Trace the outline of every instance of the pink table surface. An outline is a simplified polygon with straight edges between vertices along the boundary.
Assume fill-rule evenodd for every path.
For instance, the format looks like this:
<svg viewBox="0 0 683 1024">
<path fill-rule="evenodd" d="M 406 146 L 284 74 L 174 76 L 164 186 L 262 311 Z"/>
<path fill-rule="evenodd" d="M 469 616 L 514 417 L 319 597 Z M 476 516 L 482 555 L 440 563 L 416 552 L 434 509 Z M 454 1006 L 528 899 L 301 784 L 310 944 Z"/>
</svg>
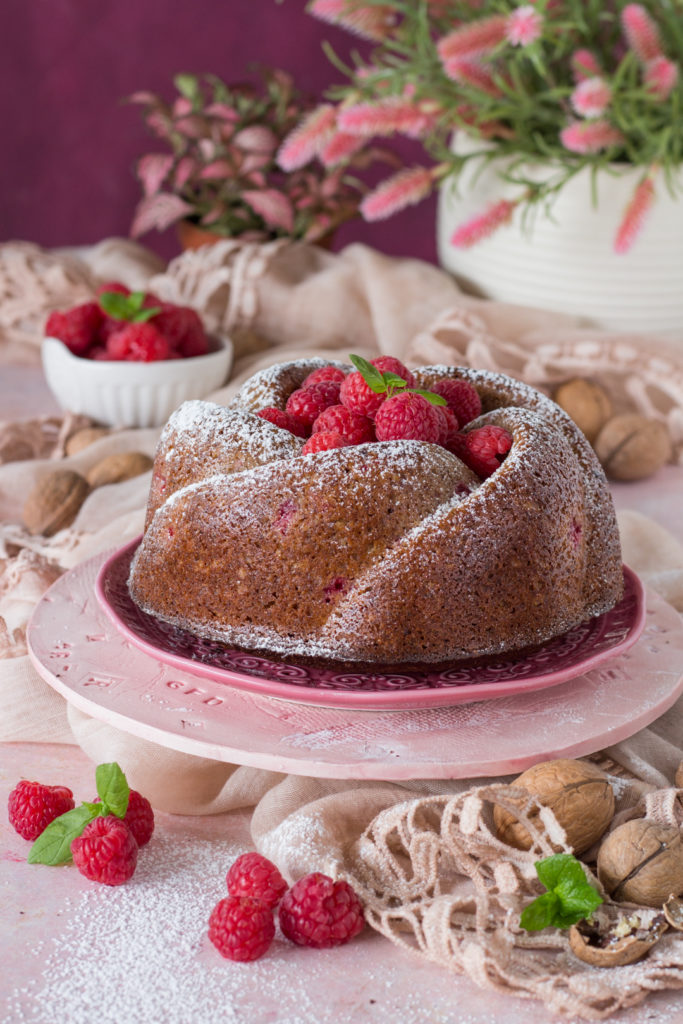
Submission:
<svg viewBox="0 0 683 1024">
<path fill-rule="evenodd" d="M 1 811 L 0 826 L 0 1024 L 90 1024 L 94 1022 L 120 1024 L 317 1024 L 396 1024 L 547 1024 L 551 1019 L 542 1005 L 479 989 L 473 983 L 400 950 L 370 931 L 346 947 L 326 951 L 300 950 L 278 936 L 268 956 L 254 965 L 232 964 L 219 958 L 205 937 L 206 920 L 214 903 L 224 895 L 224 873 L 233 859 L 250 846 L 248 812 L 201 818 L 157 814 L 157 830 L 129 886 L 111 889 L 88 882 L 73 867 L 49 868 L 25 863 L 28 844 L 13 831 Z M 0 807 L 6 807 L 7 795 L 21 777 L 70 785 L 79 801 L 93 796 L 93 766 L 77 747 L 22 743 L 0 745 Z M 653 480 L 613 487 L 617 508 L 636 508 L 683 538 L 683 470 L 668 466 Z M 38 370 L 0 367 L 0 419 L 56 412 Z M 616 1024 L 682 1024 L 683 994 L 663 993 L 651 996 L 645 1004 L 610 1019 Z M 159 909 L 158 927 L 141 923 L 135 886 L 143 904 L 151 886 Z"/>
</svg>

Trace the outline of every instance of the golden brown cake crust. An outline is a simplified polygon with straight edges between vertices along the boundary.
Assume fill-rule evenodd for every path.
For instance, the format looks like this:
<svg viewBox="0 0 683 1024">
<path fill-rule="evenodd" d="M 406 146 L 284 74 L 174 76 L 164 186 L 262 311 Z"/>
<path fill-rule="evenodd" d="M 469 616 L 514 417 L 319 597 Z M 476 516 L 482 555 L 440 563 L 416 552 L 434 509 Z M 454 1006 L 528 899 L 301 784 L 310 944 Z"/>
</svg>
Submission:
<svg viewBox="0 0 683 1024">
<path fill-rule="evenodd" d="M 288 396 L 322 360 L 311 360 L 269 369 L 247 381 L 230 410 L 200 402 L 187 403 L 168 422 L 157 451 L 146 531 L 130 575 L 131 596 L 143 609 L 201 635 L 286 658 L 309 658 L 367 664 L 434 664 L 534 646 L 613 606 L 622 594 L 621 556 L 613 506 L 605 478 L 587 442 L 564 413 L 539 392 L 503 376 L 459 368 L 429 367 L 416 371 L 421 387 L 451 375 L 472 381 L 482 397 L 484 412 L 467 430 L 492 422 L 510 431 L 514 445 L 501 467 L 483 483 L 446 449 L 421 441 L 378 442 L 300 457 L 301 440 L 248 412 L 270 404 L 283 408 Z"/>
</svg>

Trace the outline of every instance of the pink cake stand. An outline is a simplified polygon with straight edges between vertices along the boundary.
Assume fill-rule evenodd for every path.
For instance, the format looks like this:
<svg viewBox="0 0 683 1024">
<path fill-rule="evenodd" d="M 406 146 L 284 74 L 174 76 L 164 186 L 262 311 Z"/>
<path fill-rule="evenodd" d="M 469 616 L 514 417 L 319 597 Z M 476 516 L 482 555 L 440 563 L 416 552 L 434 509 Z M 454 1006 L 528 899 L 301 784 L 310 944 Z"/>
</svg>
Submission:
<svg viewBox="0 0 683 1024">
<path fill-rule="evenodd" d="M 29 654 L 42 677 L 76 707 L 124 731 L 171 748 L 209 758 L 283 772 L 324 777 L 366 779 L 464 778 L 516 773 L 543 759 L 584 755 L 627 738 L 666 711 L 683 691 L 683 628 L 679 614 L 656 595 L 648 594 L 645 627 L 639 641 L 568 682 L 526 691 L 473 702 L 385 711 L 330 708 L 273 696 L 266 686 L 258 693 L 168 663 L 147 652 L 120 630 L 95 596 L 95 580 L 109 555 L 100 555 L 61 577 L 38 604 L 28 629 Z"/>
</svg>

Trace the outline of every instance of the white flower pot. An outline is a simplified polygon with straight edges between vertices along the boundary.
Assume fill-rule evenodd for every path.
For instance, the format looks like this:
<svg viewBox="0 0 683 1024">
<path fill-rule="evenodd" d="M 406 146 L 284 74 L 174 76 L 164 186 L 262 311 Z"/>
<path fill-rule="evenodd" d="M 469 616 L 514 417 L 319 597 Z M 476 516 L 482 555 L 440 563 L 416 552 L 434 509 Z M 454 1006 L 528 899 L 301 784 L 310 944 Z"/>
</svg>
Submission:
<svg viewBox="0 0 683 1024">
<path fill-rule="evenodd" d="M 502 198 L 519 197 L 521 186 L 503 182 L 496 172 L 496 161 L 482 169 L 480 161 L 472 160 L 466 164 L 456 190 L 447 182 L 441 190 L 437 222 L 439 260 L 467 290 L 498 300 L 576 315 L 591 324 L 610 329 L 666 334 L 683 342 L 683 192 L 672 198 L 661 175 L 656 178 L 656 198 L 629 253 L 614 253 L 614 240 L 625 209 L 642 174 L 642 168 L 613 166 L 614 174 L 604 171 L 595 176 L 597 204 L 593 202 L 591 173 L 587 169 L 576 175 L 556 197 L 549 214 L 539 205 L 523 229 L 521 211 L 517 208 L 510 223 L 469 249 L 456 249 L 450 242 L 454 229 Z M 535 177 L 547 173 L 540 164 L 534 171 Z"/>
</svg>

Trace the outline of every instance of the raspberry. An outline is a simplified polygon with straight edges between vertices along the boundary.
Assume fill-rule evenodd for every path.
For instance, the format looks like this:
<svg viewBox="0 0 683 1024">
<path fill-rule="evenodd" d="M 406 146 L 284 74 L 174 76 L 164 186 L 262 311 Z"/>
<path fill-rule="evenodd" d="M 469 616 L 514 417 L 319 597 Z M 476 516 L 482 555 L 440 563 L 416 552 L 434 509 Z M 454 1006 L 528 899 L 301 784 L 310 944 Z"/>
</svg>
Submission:
<svg viewBox="0 0 683 1024">
<path fill-rule="evenodd" d="M 335 881 L 318 871 L 301 879 L 285 894 L 280 905 L 279 920 L 283 934 L 296 944 L 318 948 L 327 948 L 345 943 L 358 934 L 364 928 L 364 918 L 362 904 L 353 890 L 345 881 Z"/>
<path fill-rule="evenodd" d="M 447 400 L 448 406 L 454 413 L 457 418 L 460 429 L 482 413 L 482 404 L 478 392 L 468 381 L 453 378 L 439 381 L 429 389 Z"/>
<path fill-rule="evenodd" d="M 18 833 L 27 840 L 35 840 L 54 819 L 75 807 L 72 791 L 66 787 L 41 785 L 40 783 L 23 780 L 11 791 L 8 800 L 9 821 Z"/>
<path fill-rule="evenodd" d="M 497 470 L 512 446 L 512 438 L 508 431 L 495 425 L 487 425 L 464 434 L 458 433 L 451 439 L 449 450 L 454 454 L 480 477 L 485 479 Z"/>
<path fill-rule="evenodd" d="M 210 916 L 208 933 L 210 940 L 223 957 L 235 961 L 253 961 L 263 956 L 270 946 L 274 937 L 275 927 L 272 910 L 258 899 L 229 896 L 216 904 Z"/>
<path fill-rule="evenodd" d="M 149 321 L 166 339 L 171 349 L 177 351 L 185 358 L 203 355 L 208 352 L 208 341 L 200 318 L 194 309 L 157 301 L 148 303 L 145 299 L 145 305 L 161 305 L 162 311 Z"/>
<path fill-rule="evenodd" d="M 265 407 L 257 412 L 256 415 L 280 428 L 288 431 L 296 436 L 304 438 L 308 436 L 308 431 L 304 424 L 294 416 L 286 412 L 275 407 Z"/>
<path fill-rule="evenodd" d="M 82 874 L 90 880 L 113 886 L 123 884 L 133 875 L 137 862 L 138 846 L 132 832 L 124 821 L 113 815 L 97 817 L 87 824 L 80 836 L 72 841 L 71 850 L 74 862 Z"/>
<path fill-rule="evenodd" d="M 376 433 L 378 441 L 401 439 L 421 440 L 438 443 L 444 435 L 444 421 L 437 406 L 433 405 L 419 394 L 403 392 L 393 396 L 386 401 L 377 413 L 375 420 Z"/>
<path fill-rule="evenodd" d="M 320 381 L 309 386 L 295 390 L 290 396 L 286 405 L 286 411 L 301 421 L 309 431 L 314 421 L 323 410 L 338 403 L 340 386 L 337 381 Z"/>
<path fill-rule="evenodd" d="M 105 282 L 96 289 L 96 294 L 98 297 L 104 293 L 111 292 L 117 293 L 126 296 L 130 295 L 130 289 L 120 282 L 112 282 Z"/>
<path fill-rule="evenodd" d="M 373 419 L 386 397 L 386 393 L 375 393 L 365 381 L 360 372 L 356 371 L 347 376 L 341 384 L 340 397 L 340 402 L 351 411 Z"/>
<path fill-rule="evenodd" d="M 89 302 L 72 308 L 64 312 L 54 312 L 49 315 L 45 327 L 45 334 L 49 337 L 54 337 L 62 341 L 73 354 L 83 356 L 91 344 L 97 338 L 103 315 L 97 303 Z"/>
<path fill-rule="evenodd" d="M 337 381 L 341 383 L 345 379 L 346 373 L 341 369 L 331 365 L 327 365 L 311 372 L 304 380 L 301 386 L 303 388 L 307 387 L 312 384 L 325 380 Z"/>
<path fill-rule="evenodd" d="M 416 381 L 413 375 L 404 365 L 401 361 L 391 356 L 386 355 L 370 360 L 371 364 L 377 368 L 380 372 L 391 372 L 405 380 L 409 388 L 416 388 Z"/>
<path fill-rule="evenodd" d="M 313 434 L 323 431 L 332 431 L 341 434 L 351 446 L 375 441 L 375 435 L 373 423 L 369 418 L 358 413 L 353 412 L 344 405 L 335 405 L 329 407 L 320 414 L 313 423 Z"/>
<path fill-rule="evenodd" d="M 277 868 L 273 863 L 258 853 L 253 852 L 245 854 L 237 858 L 227 873 L 227 885 L 229 894 L 234 897 L 250 897 L 259 901 L 271 908 L 277 904 L 287 890 L 287 884 Z"/>
<path fill-rule="evenodd" d="M 111 359 L 118 360 L 151 362 L 168 359 L 171 354 L 169 343 L 151 323 L 129 323 L 121 330 L 110 336 L 107 342 L 107 350 Z"/>
<path fill-rule="evenodd" d="M 128 806 L 123 820 L 132 833 L 139 848 L 149 842 L 154 830 L 154 815 L 150 802 L 136 791 L 130 789 Z M 93 802 L 99 803 L 101 799 L 97 796 Z"/>
<path fill-rule="evenodd" d="M 300 453 L 302 456 L 328 450 L 350 446 L 351 443 L 341 434 L 335 431 L 321 431 L 312 435 L 305 443 Z"/>
<path fill-rule="evenodd" d="M 459 422 L 457 416 L 449 406 L 439 406 L 438 409 L 446 425 L 444 434 L 440 444 L 445 447 L 448 447 L 449 442 L 459 431 Z"/>
</svg>

